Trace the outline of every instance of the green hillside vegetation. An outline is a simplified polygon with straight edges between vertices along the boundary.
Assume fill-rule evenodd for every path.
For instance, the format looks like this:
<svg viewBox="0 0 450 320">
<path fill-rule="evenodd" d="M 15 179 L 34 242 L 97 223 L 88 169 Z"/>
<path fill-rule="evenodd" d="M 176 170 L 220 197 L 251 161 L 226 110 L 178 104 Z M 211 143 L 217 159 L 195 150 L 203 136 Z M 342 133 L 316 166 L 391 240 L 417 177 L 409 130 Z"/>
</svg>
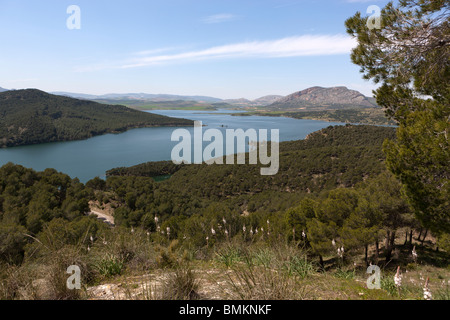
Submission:
<svg viewBox="0 0 450 320">
<path fill-rule="evenodd" d="M 289 193 L 319 191 L 340 186 L 350 187 L 370 175 L 377 175 L 384 170 L 383 157 L 381 146 L 385 138 L 393 138 L 395 134 L 394 128 L 349 125 L 345 127 L 330 127 L 312 134 L 305 140 L 284 142 L 280 144 L 280 168 L 278 174 L 273 176 L 261 176 L 259 165 L 187 165 L 177 166 L 170 162 L 152 162 L 127 168 L 118 168 L 108 171 L 107 175 L 113 180 L 115 176 L 140 176 L 144 177 L 174 174 L 171 179 L 161 186 L 167 193 L 180 194 L 190 193 L 213 200 L 218 200 L 232 196 L 246 194 L 250 195 L 264 191 L 279 191 Z"/>
<path fill-rule="evenodd" d="M 97 177 L 84 184 L 52 169 L 39 172 L 9 163 L 0 168 L 0 299 L 171 299 L 178 300 L 211 299 L 279 300 L 300 299 L 380 299 L 450 300 L 450 262 L 449 143 L 449 89 L 448 0 L 403 0 L 398 3 L 389 2 L 382 10 L 381 28 L 367 28 L 367 19 L 358 12 L 346 21 L 347 33 L 359 41 L 351 54 L 352 61 L 361 67 L 363 78 L 381 84 L 374 92 L 377 103 L 396 124 L 397 128 L 354 125 L 329 127 L 309 135 L 305 140 L 280 143 L 280 170 L 275 176 L 260 176 L 259 165 L 174 165 L 167 162 L 148 163 L 128 168 L 110 169 L 106 181 Z M 43 92 L 34 91 L 0 93 L 2 105 L 7 105 L 18 123 L 1 129 L 19 136 L 30 130 L 47 138 L 53 128 L 42 119 L 59 119 L 61 115 Z M 67 268 L 74 265 L 80 267 L 82 290 L 71 290 L 67 285 Z M 38 96 L 41 103 L 37 113 L 32 108 L 14 109 L 24 93 Z M 370 288 L 368 269 L 376 264 L 380 269 L 379 288 Z M 93 210 L 109 212 L 114 217 L 114 226 L 88 215 L 99 213 Z M 167 317 L 180 311 L 170 307 L 166 312 Z M 16 127 L 21 119 L 29 126 Z M 426 35 L 423 41 L 415 41 L 422 35 Z M 4 112 L 1 119 L 5 119 L 10 113 Z M 28 106 L 24 98 L 20 106 Z"/>
<path fill-rule="evenodd" d="M 107 171 L 107 176 L 131 176 L 154 177 L 172 175 L 179 170 L 183 168 L 186 164 L 175 164 L 171 161 L 158 161 L 156 162 L 150 162 L 129 167 L 125 167 L 115 168 Z"/>
<path fill-rule="evenodd" d="M 53 95 L 34 89 L 0 92 L 0 147 L 9 147 L 59 141 L 79 140 L 107 133 L 118 133 L 133 128 L 155 126 L 189 126 L 193 124 L 191 120 L 178 119 L 142 112 L 118 105 L 105 105 L 90 101 L 82 100 L 61 96 Z"/>
<path fill-rule="evenodd" d="M 70 290 L 65 287 L 67 266 L 76 264 L 81 267 L 83 288 L 110 281 L 121 281 L 129 295 L 121 298 L 130 298 L 131 291 L 141 289 L 142 283 L 126 285 L 126 277 L 166 272 L 170 280 L 162 283 L 162 290 L 152 294 L 144 290 L 139 294 L 142 299 L 210 298 L 209 288 L 222 284 L 215 292 L 223 298 L 240 299 L 321 299 L 352 298 L 389 299 L 408 298 L 421 299 L 421 286 L 411 285 L 401 291 L 392 288 L 392 273 L 398 264 L 411 271 L 426 270 L 432 279 L 435 298 L 446 299 L 449 293 L 438 285 L 448 274 L 444 271 L 448 264 L 448 239 L 441 234 L 438 240 L 440 249 L 436 251 L 436 242 L 415 218 L 401 193 L 400 183 L 385 170 L 381 144 L 387 138 L 393 139 L 395 132 L 393 128 L 350 125 L 326 128 L 310 135 L 304 140 L 281 143 L 280 172 L 274 176 L 260 176 L 258 166 L 240 165 L 175 165 L 168 162 L 147 163 L 129 168 L 112 169 L 106 181 L 96 178 L 84 184 L 52 169 L 39 172 L 8 163 L 0 169 L 0 297 L 4 299 L 76 299 L 93 297 L 90 291 Z M 370 262 L 384 267 L 382 290 L 368 290 L 360 281 L 366 278 L 365 267 Z M 113 209 L 115 227 L 111 227 L 92 216 L 85 215 L 92 203 Z M 412 259 L 410 251 L 413 245 L 417 246 L 422 267 Z M 207 287 L 199 286 L 199 274 L 209 274 Z M 153 177 L 171 175 L 170 179 L 156 183 Z M 345 253 L 341 258 L 335 250 L 345 247 Z"/>
<path fill-rule="evenodd" d="M 254 111 L 244 114 L 233 114 L 233 116 L 244 116 L 248 115 L 269 116 L 279 116 L 297 119 L 307 119 L 334 122 L 340 122 L 357 124 L 378 125 L 395 125 L 395 122 L 386 117 L 385 112 L 380 108 L 372 108 L 356 109 L 354 108 L 346 109 L 306 111 L 266 111 L 263 107 L 260 111 Z"/>
<path fill-rule="evenodd" d="M 368 178 L 377 176 L 385 171 L 381 146 L 384 139 L 394 137 L 394 128 L 362 126 L 348 126 L 344 127 L 329 127 L 311 135 L 305 140 L 285 142 L 280 144 L 280 168 L 278 174 L 273 176 L 261 176 L 259 165 L 187 165 L 179 166 L 162 162 L 144 164 L 128 168 L 117 168 L 107 172 L 108 178 L 106 184 L 114 193 L 117 201 L 126 203 L 126 199 L 134 199 L 132 203 L 139 202 L 140 207 L 125 205 L 116 210 L 117 223 L 137 227 L 150 220 L 144 213 L 157 214 L 163 219 L 190 216 L 211 206 L 219 206 L 238 213 L 253 212 L 263 221 L 267 214 L 285 209 L 299 201 L 301 197 L 340 187 L 351 188 Z M 149 177 L 173 174 L 169 180 L 156 184 Z M 135 183 L 143 183 L 149 181 L 152 192 L 145 191 L 140 187 L 136 187 Z"/>
<path fill-rule="evenodd" d="M 175 165 L 168 162 L 147 163 L 129 168 L 112 169 L 106 181 L 96 178 L 84 184 L 52 169 L 40 173 L 10 163 L 0 168 L 0 297 L 7 299 L 41 298 L 54 299 L 76 299 L 92 297 L 90 291 L 70 290 L 65 287 L 67 266 L 75 264 L 82 268 L 82 282 L 85 288 L 119 277 L 166 271 L 174 282 L 162 282 L 163 289 L 156 296 L 141 291 L 141 298 L 181 298 L 194 299 L 207 288 L 199 285 L 198 274 L 210 274 L 208 288 L 216 286 L 218 281 L 229 289 L 217 288 L 222 298 L 242 299 L 361 298 L 382 299 L 421 298 L 421 287 L 411 286 L 401 292 L 392 289 L 389 269 L 399 265 L 412 271 L 423 269 L 410 258 L 411 245 L 416 244 L 420 256 L 435 284 L 444 273 L 441 268 L 448 266 L 448 240 L 440 236 L 439 251 L 434 250 L 435 242 L 424 242 L 427 233 L 416 220 L 401 193 L 400 185 L 385 169 L 381 146 L 384 139 L 394 137 L 394 128 L 349 125 L 341 127 L 330 127 L 309 135 L 307 139 L 281 143 L 280 172 L 274 177 L 261 177 L 257 168 L 246 165 Z M 366 277 L 364 268 L 369 263 L 385 264 L 382 290 L 369 290 L 359 283 Z M 91 202 L 114 209 L 115 228 L 111 228 L 99 220 L 85 215 Z M 436 285 L 432 288 L 438 298 L 445 298 L 447 293 Z M 170 179 L 157 183 L 152 177 L 171 174 Z M 345 247 L 345 254 L 341 259 L 336 252 L 337 247 Z M 131 284 L 126 290 L 139 290 L 140 284 Z M 299 289 L 306 286 L 312 289 L 307 293 Z M 222 278 L 231 271 L 232 277 Z M 192 273 L 192 267 L 202 271 Z"/>
</svg>

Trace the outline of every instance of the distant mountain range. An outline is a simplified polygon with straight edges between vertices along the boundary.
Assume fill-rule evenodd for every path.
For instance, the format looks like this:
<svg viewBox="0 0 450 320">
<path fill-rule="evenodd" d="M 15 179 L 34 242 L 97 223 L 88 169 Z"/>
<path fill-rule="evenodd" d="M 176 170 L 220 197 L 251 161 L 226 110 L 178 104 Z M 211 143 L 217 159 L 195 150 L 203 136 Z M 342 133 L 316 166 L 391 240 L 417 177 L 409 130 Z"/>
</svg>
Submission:
<svg viewBox="0 0 450 320">
<path fill-rule="evenodd" d="M 0 92 L 4 92 L 9 90 L 7 89 L 3 89 L 5 88 L 0 87 Z"/>
<path fill-rule="evenodd" d="M 222 107 L 231 106 L 247 107 L 264 106 L 270 105 L 279 99 L 283 98 L 283 96 L 275 95 L 269 95 L 253 100 L 243 99 L 245 98 L 237 99 L 223 99 L 207 96 L 188 96 L 182 95 L 162 94 L 130 93 L 118 94 L 114 93 L 101 95 L 93 95 L 80 93 L 60 92 L 51 92 L 52 94 L 66 96 L 74 98 L 90 100 L 106 103 L 113 103 L 115 99 L 117 103 L 124 104 L 131 106 L 147 105 L 153 102 L 174 102 L 187 101 L 196 102 L 202 104 L 215 104 L 220 103 Z"/>
<path fill-rule="evenodd" d="M 233 105 L 235 105 L 245 107 L 249 107 L 266 106 L 274 103 L 279 100 L 283 98 L 283 96 L 277 95 L 268 95 L 254 100 L 250 100 L 242 98 L 240 99 L 227 99 L 222 101 L 224 102 Z"/>
<path fill-rule="evenodd" d="M 351 90 L 345 87 L 333 87 L 329 88 L 317 87 L 313 87 L 294 93 L 278 100 L 266 107 L 271 110 L 276 110 L 321 109 L 331 109 L 354 108 L 372 108 L 377 107 L 375 99 L 367 97 L 355 90 Z"/>
<path fill-rule="evenodd" d="M 327 88 L 315 86 L 286 96 L 276 95 L 269 95 L 253 100 L 243 98 L 237 99 L 222 99 L 206 96 L 188 96 L 164 94 L 131 93 L 121 94 L 90 95 L 65 92 L 52 92 L 55 94 L 90 100 L 105 101 L 112 103 L 115 99 L 119 103 L 136 106 L 140 104 L 143 105 L 153 102 L 188 101 L 193 101 L 205 104 L 214 104 L 221 103 L 223 107 L 229 106 L 249 108 L 256 107 L 266 107 L 271 110 L 325 109 L 350 108 L 372 108 L 377 106 L 374 98 L 367 97 L 355 90 L 351 90 L 343 86 Z"/>
<path fill-rule="evenodd" d="M 129 93 L 119 94 L 115 93 L 100 95 L 94 95 L 78 93 L 62 92 L 51 92 L 52 94 L 84 99 L 93 100 L 136 100 L 155 101 L 159 102 L 166 101 L 192 101 L 208 103 L 221 102 L 222 99 L 212 97 L 204 96 L 186 96 L 182 95 L 160 94 L 134 93 Z"/>
<path fill-rule="evenodd" d="M 328 88 L 317 86 L 293 93 L 287 96 L 275 95 L 269 95 L 253 100 L 243 98 L 239 99 L 223 99 L 207 96 L 194 95 L 193 96 L 166 94 L 128 93 L 115 93 L 100 95 L 95 95 L 79 93 L 63 92 L 51 92 L 51 94 L 65 96 L 80 99 L 97 101 L 105 104 L 119 104 L 137 108 L 142 106 L 157 105 L 162 102 L 166 108 L 173 102 L 175 108 L 182 108 L 181 106 L 191 107 L 218 108 L 234 107 L 249 108 L 264 107 L 264 109 L 271 111 L 313 110 L 336 109 L 361 108 L 373 108 L 377 106 L 374 98 L 368 97 L 357 91 L 349 89 L 343 86 L 332 87 Z M 0 88 L 0 92 L 7 90 Z M 188 102 L 183 105 L 183 101 Z"/>
<path fill-rule="evenodd" d="M 121 132 L 131 128 L 154 126 L 181 126 L 192 125 L 192 120 L 178 119 L 142 112 L 125 107 L 124 105 L 139 109 L 146 109 L 138 106 L 153 100 L 153 108 L 204 109 L 204 110 L 221 108 L 238 107 L 259 112 L 266 112 L 276 111 L 277 114 L 309 111 L 346 110 L 355 111 L 366 110 L 370 111 L 377 107 L 375 99 L 367 97 L 357 91 L 342 87 L 325 88 L 321 87 L 313 87 L 286 96 L 268 95 L 255 100 L 239 99 L 229 99 L 225 100 L 204 96 L 184 96 L 161 94 L 111 94 L 100 96 L 62 92 L 57 95 L 44 92 L 36 89 L 16 90 L 8 90 L 0 88 L 0 141 L 0 147 L 7 147 L 47 142 L 83 139 L 97 135 L 113 132 Z M 100 103 L 91 100 L 98 100 Z"/>
</svg>

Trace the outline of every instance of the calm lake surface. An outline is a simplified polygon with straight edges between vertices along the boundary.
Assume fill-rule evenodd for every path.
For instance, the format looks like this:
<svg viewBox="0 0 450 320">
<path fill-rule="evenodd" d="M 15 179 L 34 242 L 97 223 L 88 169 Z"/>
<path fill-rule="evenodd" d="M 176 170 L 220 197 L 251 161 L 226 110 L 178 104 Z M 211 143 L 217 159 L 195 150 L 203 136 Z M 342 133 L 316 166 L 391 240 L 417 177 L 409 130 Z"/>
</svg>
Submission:
<svg viewBox="0 0 450 320">
<path fill-rule="evenodd" d="M 41 171 L 47 168 L 53 168 L 69 175 L 73 178 L 78 177 L 81 182 L 85 182 L 97 176 L 104 178 L 107 170 L 117 167 L 130 166 L 150 161 L 170 160 L 173 147 L 180 142 L 171 141 L 172 132 L 178 128 L 172 127 L 146 128 L 133 129 L 123 133 L 98 136 L 85 140 L 78 141 L 60 142 L 0 149 L 0 166 L 11 162 Z M 278 117 L 248 116 L 232 116 L 224 113 L 231 113 L 240 111 L 219 110 L 215 111 L 198 111 L 170 110 L 152 111 L 153 113 L 174 117 L 202 121 L 205 126 L 204 130 L 211 128 L 219 129 L 224 133 L 226 129 L 268 129 L 269 138 L 270 140 L 270 129 L 280 129 L 280 141 L 298 140 L 303 139 L 310 133 L 332 125 L 345 125 L 342 123 L 338 123 Z M 193 127 L 185 128 L 193 134 Z M 204 142 L 204 147 L 210 143 Z"/>
</svg>

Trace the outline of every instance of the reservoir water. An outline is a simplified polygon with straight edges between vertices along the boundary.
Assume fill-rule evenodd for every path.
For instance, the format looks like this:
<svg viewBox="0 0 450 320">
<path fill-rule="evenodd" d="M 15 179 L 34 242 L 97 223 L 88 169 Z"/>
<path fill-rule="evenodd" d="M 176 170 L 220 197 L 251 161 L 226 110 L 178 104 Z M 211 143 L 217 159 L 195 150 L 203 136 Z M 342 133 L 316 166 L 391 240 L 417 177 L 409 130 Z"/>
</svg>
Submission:
<svg viewBox="0 0 450 320">
<path fill-rule="evenodd" d="M 172 132 L 178 128 L 170 127 L 161 127 L 159 128 L 144 128 L 134 129 L 118 134 L 107 134 L 80 141 L 59 142 L 17 147 L 4 149 L 0 149 L 0 166 L 10 162 L 40 171 L 50 168 L 54 168 L 59 171 L 68 174 L 73 178 L 78 177 L 81 182 L 85 182 L 97 176 L 105 179 L 105 172 L 111 168 L 130 166 L 150 161 L 170 160 L 173 147 L 179 143 L 171 140 Z M 168 116 L 202 121 L 205 129 L 212 128 L 218 129 L 224 132 L 227 129 L 268 129 L 270 134 L 270 129 L 279 129 L 280 135 L 280 141 L 296 140 L 303 139 L 310 133 L 332 125 L 345 125 L 340 123 L 278 117 L 252 116 L 233 116 L 225 113 L 240 112 L 227 110 L 208 111 L 162 110 L 150 112 Z M 193 126 L 186 129 L 193 133 Z"/>
</svg>

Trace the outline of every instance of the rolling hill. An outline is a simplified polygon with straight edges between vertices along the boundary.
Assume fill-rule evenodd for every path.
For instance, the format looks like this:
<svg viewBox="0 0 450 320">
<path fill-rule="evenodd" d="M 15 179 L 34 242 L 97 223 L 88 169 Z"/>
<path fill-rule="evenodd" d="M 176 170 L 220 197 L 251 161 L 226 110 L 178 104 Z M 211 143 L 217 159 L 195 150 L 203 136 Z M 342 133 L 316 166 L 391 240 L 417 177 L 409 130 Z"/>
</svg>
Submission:
<svg viewBox="0 0 450 320">
<path fill-rule="evenodd" d="M 377 107 L 373 99 L 365 96 L 359 92 L 342 86 L 329 88 L 317 87 L 312 87 L 289 95 L 273 103 L 266 108 L 269 110 L 278 110 L 282 111 L 287 110 L 297 110 L 301 109 L 312 110 L 355 108 L 372 108 Z"/>
<path fill-rule="evenodd" d="M 102 134 L 122 132 L 132 128 L 156 126 L 190 126 L 194 124 L 191 120 L 172 118 L 135 110 L 119 105 L 107 105 L 85 100 L 81 100 L 68 97 L 54 95 L 35 89 L 7 91 L 0 93 L 0 147 L 7 147 L 61 141 L 79 140 Z"/>
<path fill-rule="evenodd" d="M 236 99 L 228 99 L 223 101 L 227 103 L 234 106 L 245 107 L 254 107 L 267 106 L 274 103 L 279 100 L 283 98 L 283 96 L 277 95 L 267 95 L 254 100 L 249 100 L 244 98 Z"/>
<path fill-rule="evenodd" d="M 377 106 L 374 98 L 367 97 L 355 90 L 351 90 L 343 86 L 327 88 L 316 86 L 284 96 L 278 95 L 268 95 L 252 100 L 244 98 L 232 99 L 222 99 L 206 96 L 200 96 L 196 95 L 192 96 L 167 94 L 128 93 L 122 94 L 118 93 L 114 93 L 102 95 L 94 95 L 78 93 L 60 92 L 54 92 L 54 94 L 95 101 L 105 104 L 119 104 L 131 107 L 144 107 L 153 106 L 149 109 L 157 108 L 160 104 L 163 109 L 169 108 L 173 109 L 198 108 L 208 109 L 221 107 L 226 108 L 234 107 L 247 108 L 265 107 L 264 109 L 268 111 L 289 111 L 308 110 L 308 111 L 329 109 L 328 110 L 356 108 L 376 108 Z"/>
<path fill-rule="evenodd" d="M 161 94 L 134 93 L 113 93 L 101 95 L 95 95 L 79 93 L 61 92 L 52 92 L 52 94 L 59 95 L 67 96 L 75 98 L 85 99 L 92 100 L 125 100 L 148 101 L 177 101 L 181 100 L 186 101 L 193 101 L 207 103 L 211 103 L 223 101 L 221 99 L 207 96 L 189 96 L 183 95 Z"/>
</svg>

